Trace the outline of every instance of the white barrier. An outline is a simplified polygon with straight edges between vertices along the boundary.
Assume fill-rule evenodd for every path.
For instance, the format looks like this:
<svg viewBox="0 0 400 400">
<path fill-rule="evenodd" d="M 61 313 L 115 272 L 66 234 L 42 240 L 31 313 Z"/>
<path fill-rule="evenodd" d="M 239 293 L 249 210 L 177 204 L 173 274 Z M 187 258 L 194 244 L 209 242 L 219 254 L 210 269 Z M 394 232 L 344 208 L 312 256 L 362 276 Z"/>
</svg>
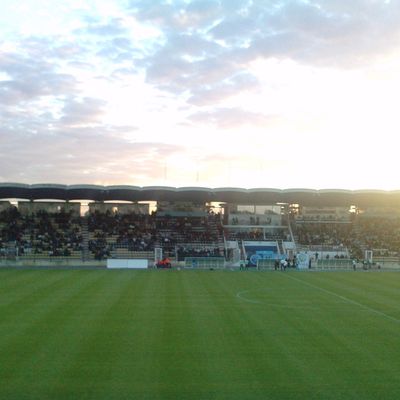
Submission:
<svg viewBox="0 0 400 400">
<path fill-rule="evenodd" d="M 148 260 L 146 259 L 107 259 L 107 268 L 112 269 L 130 268 L 131 269 L 147 269 L 148 267 Z"/>
</svg>

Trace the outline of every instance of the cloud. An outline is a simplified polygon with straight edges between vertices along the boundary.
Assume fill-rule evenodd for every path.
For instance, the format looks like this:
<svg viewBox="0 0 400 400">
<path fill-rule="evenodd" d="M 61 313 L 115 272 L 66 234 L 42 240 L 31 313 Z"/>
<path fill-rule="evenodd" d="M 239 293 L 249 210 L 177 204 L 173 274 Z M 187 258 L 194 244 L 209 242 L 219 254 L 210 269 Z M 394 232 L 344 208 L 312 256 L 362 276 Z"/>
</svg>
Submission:
<svg viewBox="0 0 400 400">
<path fill-rule="evenodd" d="M 212 79 L 212 74 L 205 79 L 209 68 L 206 66 L 217 62 L 217 57 L 220 51 L 218 44 L 209 41 L 199 36 L 184 34 L 174 34 L 167 37 L 167 42 L 152 55 L 144 58 L 139 63 L 146 71 L 146 82 L 168 89 L 173 92 L 180 93 L 191 89 L 191 87 L 206 83 Z"/>
<path fill-rule="evenodd" d="M 182 146 L 163 143 L 140 142 L 136 143 L 126 140 L 120 136 L 114 127 L 105 128 L 100 132 L 96 129 L 70 129 L 63 131 L 29 134 L 25 132 L 15 132 L 11 135 L 7 135 L 4 131 L 0 132 L 0 156 L 2 160 L 2 168 L 0 172 L 0 180 L 28 182 L 53 182 L 70 184 L 74 183 L 95 182 L 99 183 L 116 182 L 136 183 L 157 179 L 159 172 L 163 167 L 165 156 L 170 155 L 183 151 Z"/>
<path fill-rule="evenodd" d="M 245 125 L 254 126 L 268 126 L 275 122 L 276 122 L 277 117 L 273 116 L 267 116 L 263 114 L 247 111 L 240 108 L 217 108 L 210 111 L 202 111 L 191 114 L 188 119 L 191 123 L 198 124 L 203 124 L 214 125 L 221 129 L 234 129 Z"/>
<path fill-rule="evenodd" d="M 164 30 L 171 31 L 175 31 L 176 29 L 195 28 L 200 26 L 203 22 L 209 23 L 209 13 L 207 12 L 210 8 L 215 7 L 215 2 L 209 1 L 202 7 L 197 2 L 191 5 L 183 0 L 177 0 L 173 2 L 169 2 L 164 0 L 154 0 L 150 3 L 145 0 L 131 0 L 129 3 L 129 7 L 131 11 L 139 20 L 154 24 L 160 27 Z"/>
<path fill-rule="evenodd" d="M 146 1 L 131 1 L 131 11 L 139 21 L 162 28 L 164 36 L 150 54 L 144 56 L 140 63 L 145 69 L 147 82 L 161 89 L 177 94 L 187 93 L 191 102 L 196 102 L 201 92 L 212 93 L 218 90 L 223 80 L 230 80 L 239 73 L 250 75 L 249 64 L 258 59 L 290 59 L 300 63 L 347 68 L 371 61 L 374 57 L 397 49 L 400 45 L 400 26 L 396 23 L 400 15 L 400 6 L 395 2 L 362 1 L 346 2 L 341 0 L 324 2 L 287 0 L 258 2 L 254 1 L 213 1 L 201 2 L 179 1 L 169 2 L 160 0 L 152 2 L 150 7 Z M 231 90 L 225 88 L 215 98 L 217 102 L 223 100 L 225 92 L 227 97 L 231 96 Z M 210 86 L 204 90 L 204 85 Z"/>
<path fill-rule="evenodd" d="M 37 58 L 32 54 L 25 55 L 16 53 L 0 53 L 0 70 L 7 75 L 7 79 L 0 81 L 0 104 L 7 105 L 14 105 L 20 102 L 25 102 L 39 97 L 53 95 L 62 95 L 66 93 L 74 93 L 77 89 L 77 81 L 74 76 L 66 73 L 59 72 L 56 65 L 46 60 L 44 56 Z"/>
<path fill-rule="evenodd" d="M 302 63 L 329 66 L 333 65 L 344 68 L 357 66 L 362 62 L 370 62 L 379 55 L 394 51 L 400 44 L 400 29 L 397 23 L 400 11 L 399 5 L 394 2 L 360 1 L 349 2 L 339 1 L 318 2 L 314 1 L 284 1 L 275 3 L 280 7 L 261 7 L 257 4 L 253 5 L 249 15 L 240 20 L 224 22 L 214 28 L 220 39 L 230 40 L 235 33 L 244 35 L 239 26 L 247 27 L 249 18 L 254 19 L 253 25 L 247 29 L 247 37 L 249 44 L 247 50 L 241 52 L 244 58 L 249 59 L 275 57 L 291 59 Z M 230 29 L 222 29 L 225 23 L 231 22 Z"/>
<path fill-rule="evenodd" d="M 127 29 L 122 18 L 112 18 L 106 22 L 90 21 L 85 27 L 78 30 L 77 31 L 78 34 L 82 33 L 85 34 L 91 34 L 95 36 L 105 37 L 109 36 L 111 37 L 120 36 L 129 33 Z"/>
<path fill-rule="evenodd" d="M 197 126 L 209 128 L 207 138 L 217 134 L 217 128 L 222 130 L 222 136 L 238 127 L 247 127 L 254 145 L 261 128 L 274 126 L 292 132 L 307 131 L 297 122 L 300 114 L 312 125 L 327 112 L 332 120 L 320 124 L 329 132 L 338 115 L 353 118 L 355 108 L 362 117 L 367 106 L 365 102 L 359 101 L 362 90 L 378 98 L 384 91 L 371 91 L 371 86 L 358 84 L 352 87 L 344 77 L 352 67 L 356 77 L 358 66 L 368 66 L 383 55 L 397 54 L 400 44 L 400 3 L 392 1 L 358 0 L 306 0 L 123 0 L 94 8 L 90 5 L 71 10 L 70 3 L 61 9 L 71 15 L 53 20 L 69 22 L 58 31 L 54 25 L 38 29 L 42 36 L 29 35 L 38 23 L 33 20 L 23 35 L 20 27 L 13 28 L 18 35 L 11 37 L 8 32 L 0 47 L 0 125 L 1 180 L 34 181 L 53 180 L 71 183 L 96 180 L 124 182 L 156 177 L 163 168 L 161 159 L 168 153 L 180 155 L 188 149 L 163 143 L 163 134 L 169 140 L 178 142 L 177 133 L 184 124 L 189 142 L 196 143 L 190 136 Z M 325 84 L 336 66 L 342 70 L 332 85 Z M 352 97 L 355 105 L 347 114 L 342 99 Z M 53 6 L 43 10 L 48 19 L 60 11 Z M 328 90 L 335 101 L 324 95 L 324 83 L 328 89 L 333 85 L 343 91 Z M 264 103 L 272 115 L 267 115 L 251 109 L 254 103 L 260 112 Z M 148 143 L 146 137 L 157 137 L 157 143 Z M 385 119 L 376 117 L 378 129 Z M 236 135 L 239 143 L 249 138 Z M 391 66 L 391 73 L 396 76 L 396 69 Z M 372 126 L 368 117 L 364 125 Z M 388 78 L 388 86 L 396 87 Z M 166 123 L 159 130 L 160 120 Z M 133 135 L 138 141 L 132 142 Z"/>
<path fill-rule="evenodd" d="M 195 105 L 202 106 L 219 103 L 230 97 L 239 95 L 241 92 L 254 91 L 260 88 L 260 83 L 252 74 L 244 72 L 236 75 L 231 78 L 217 84 L 200 86 L 194 90 L 192 96 L 188 98 L 188 102 Z"/>
<path fill-rule="evenodd" d="M 103 100 L 94 98 L 88 98 L 78 99 L 72 98 L 65 102 L 62 111 L 63 116 L 60 118 L 59 122 L 64 125 L 73 126 L 78 125 L 82 125 L 101 122 L 101 118 L 105 112 L 105 108 L 107 104 L 107 102 Z"/>
<path fill-rule="evenodd" d="M 213 91 L 212 85 L 220 85 L 222 80 L 229 80 L 231 88 L 235 81 L 235 76 L 246 72 L 246 66 L 242 65 L 232 58 L 223 57 L 230 52 L 224 46 L 212 37 L 209 32 L 213 25 L 223 18 L 221 4 L 215 1 L 202 2 L 198 1 L 191 2 L 177 1 L 171 4 L 163 1 L 152 2 L 152 6 L 148 7 L 148 3 L 140 1 L 131 1 L 132 11 L 137 19 L 146 23 L 151 23 L 163 29 L 163 40 L 156 45 L 151 53 L 143 56 L 139 63 L 146 72 L 146 81 L 150 84 L 174 94 L 186 94 L 195 103 L 204 89 L 208 94 Z M 228 88 L 221 90 L 219 98 L 223 98 L 223 92 L 230 96 Z"/>
<path fill-rule="evenodd" d="M 185 0 L 165 1 L 129 0 L 125 10 L 121 2 L 120 16 L 90 16 L 80 21 L 79 27 L 71 32 L 71 36 L 34 37 L 21 40 L 19 53 L 0 55 L 0 69 L 6 72 L 10 79 L 0 83 L 1 98 L 4 103 L 11 104 L 38 96 L 70 93 L 77 85 L 76 77 L 60 71 L 60 62 L 67 61 L 69 65 L 88 71 L 96 68 L 91 57 L 96 57 L 105 70 L 112 65 L 113 71 L 124 71 L 124 75 L 117 73 L 113 76 L 122 80 L 128 75 L 134 76 L 144 70 L 147 84 L 176 95 L 185 95 L 191 104 L 202 106 L 214 102 L 218 103 L 238 92 L 254 88 L 255 76 L 251 77 L 250 64 L 257 59 L 291 59 L 300 63 L 347 67 L 372 60 L 374 56 L 396 50 L 400 44 L 400 28 L 398 22 L 400 15 L 400 7 L 397 2 L 355 0 L 350 2 L 341 0 L 323 2 L 287 0 L 252 1 L 234 0 Z M 144 28 L 151 25 L 161 33 L 152 41 L 138 40 L 133 27 L 133 23 Z M 234 84 L 237 75 L 247 75 L 248 88 L 242 83 Z"/>
</svg>

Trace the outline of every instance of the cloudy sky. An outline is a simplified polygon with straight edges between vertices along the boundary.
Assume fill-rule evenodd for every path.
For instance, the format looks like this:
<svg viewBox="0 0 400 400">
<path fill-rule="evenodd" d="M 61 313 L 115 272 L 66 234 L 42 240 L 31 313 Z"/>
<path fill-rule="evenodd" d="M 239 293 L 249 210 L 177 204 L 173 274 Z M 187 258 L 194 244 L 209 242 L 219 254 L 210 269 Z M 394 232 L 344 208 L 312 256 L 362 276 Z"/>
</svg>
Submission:
<svg viewBox="0 0 400 400">
<path fill-rule="evenodd" d="M 400 117 L 398 101 L 400 90 L 400 1 L 385 0 L 44 0 L 1 0 L 0 31 L 0 182 L 45 183 L 75 183 L 222 187 L 400 189 L 398 174 L 400 167 Z"/>
</svg>

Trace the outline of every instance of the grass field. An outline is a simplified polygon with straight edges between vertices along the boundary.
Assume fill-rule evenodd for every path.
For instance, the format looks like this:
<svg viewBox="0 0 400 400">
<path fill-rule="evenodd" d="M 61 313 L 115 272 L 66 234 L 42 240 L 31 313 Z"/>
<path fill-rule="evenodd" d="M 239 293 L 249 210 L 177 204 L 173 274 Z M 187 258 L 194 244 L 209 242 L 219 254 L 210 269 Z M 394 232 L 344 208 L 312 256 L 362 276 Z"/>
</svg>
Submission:
<svg viewBox="0 0 400 400">
<path fill-rule="evenodd" d="M 395 272 L 287 272 L 159 271 L 17 270 L 2 269 L 0 273 L 0 399 L 108 399 L 396 399 L 400 397 L 400 274 Z"/>
</svg>

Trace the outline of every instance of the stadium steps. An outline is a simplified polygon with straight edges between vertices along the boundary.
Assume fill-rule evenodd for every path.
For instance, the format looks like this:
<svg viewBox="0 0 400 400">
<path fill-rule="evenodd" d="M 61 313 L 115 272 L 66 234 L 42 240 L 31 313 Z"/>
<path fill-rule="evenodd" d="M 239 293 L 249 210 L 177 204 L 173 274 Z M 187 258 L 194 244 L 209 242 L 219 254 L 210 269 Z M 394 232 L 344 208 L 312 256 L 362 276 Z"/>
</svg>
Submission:
<svg viewBox="0 0 400 400">
<path fill-rule="evenodd" d="M 214 237 L 214 234 L 218 239 L 218 247 L 220 255 L 223 256 L 225 255 L 225 247 L 223 234 L 221 234 L 214 219 L 213 218 L 209 218 L 208 222 L 210 230 Z"/>
<path fill-rule="evenodd" d="M 89 258 L 89 233 L 88 222 L 87 218 L 83 218 L 82 221 L 82 256 L 83 260 L 88 260 Z"/>
<path fill-rule="evenodd" d="M 285 253 L 283 246 L 283 241 L 282 239 L 278 239 L 277 241 L 279 252 L 282 256 L 283 253 L 284 255 Z"/>
</svg>

